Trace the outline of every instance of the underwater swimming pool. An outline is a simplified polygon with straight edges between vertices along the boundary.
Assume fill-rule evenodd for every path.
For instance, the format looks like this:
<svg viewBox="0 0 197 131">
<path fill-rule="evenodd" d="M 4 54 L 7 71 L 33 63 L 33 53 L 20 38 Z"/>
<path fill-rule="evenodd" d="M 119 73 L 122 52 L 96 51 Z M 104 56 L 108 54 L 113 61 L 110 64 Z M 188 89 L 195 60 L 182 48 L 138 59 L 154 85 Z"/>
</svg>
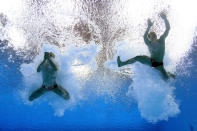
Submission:
<svg viewBox="0 0 197 131">
<path fill-rule="evenodd" d="M 197 101 L 196 75 L 197 63 L 195 60 L 197 56 L 196 39 L 195 31 L 197 19 L 194 18 L 195 13 L 188 15 L 194 9 L 192 1 L 187 5 L 191 8 L 183 13 L 182 8 L 186 1 L 177 6 L 177 1 L 153 0 L 149 1 L 136 0 L 130 1 L 126 0 L 110 1 L 101 0 L 97 1 L 79 1 L 71 0 L 67 1 L 59 0 L 17 0 L 13 2 L 9 0 L 6 2 L 0 1 L 0 91 L 0 130 L 123 130 L 146 131 L 191 131 L 196 130 L 197 126 Z M 148 18 L 154 21 L 155 26 L 151 29 L 157 32 L 159 37 L 165 29 L 164 23 L 158 15 L 161 11 L 166 12 L 171 26 L 170 33 L 166 41 L 166 52 L 164 60 L 164 65 L 167 70 L 176 74 L 176 79 L 165 82 L 161 78 L 159 73 L 152 68 L 138 63 L 119 68 L 117 67 L 116 58 L 120 55 L 123 60 L 139 55 L 150 55 L 143 41 L 143 34 L 147 27 L 146 23 Z M 57 83 L 63 86 L 70 94 L 71 98 L 67 101 L 58 96 L 52 92 L 48 92 L 31 103 L 28 99 L 31 93 L 42 85 L 42 80 L 41 73 L 37 73 L 36 69 L 42 60 L 45 51 L 52 52 L 56 55 L 54 60 L 58 67 L 57 78 Z M 183 21 L 184 17 L 188 19 Z"/>
</svg>

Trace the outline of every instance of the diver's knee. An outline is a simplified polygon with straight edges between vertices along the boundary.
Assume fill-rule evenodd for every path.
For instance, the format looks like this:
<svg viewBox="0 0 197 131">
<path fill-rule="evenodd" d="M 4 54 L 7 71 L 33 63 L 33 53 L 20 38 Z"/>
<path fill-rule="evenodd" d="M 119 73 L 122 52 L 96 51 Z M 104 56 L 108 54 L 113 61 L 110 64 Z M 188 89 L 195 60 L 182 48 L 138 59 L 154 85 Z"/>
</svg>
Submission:
<svg viewBox="0 0 197 131">
<path fill-rule="evenodd" d="M 142 60 L 142 59 L 146 59 L 148 57 L 144 55 L 138 55 L 140 56 L 136 56 L 135 59 Z"/>
<path fill-rule="evenodd" d="M 142 59 L 142 56 L 138 56 L 134 57 L 134 60 L 139 61 Z"/>
</svg>

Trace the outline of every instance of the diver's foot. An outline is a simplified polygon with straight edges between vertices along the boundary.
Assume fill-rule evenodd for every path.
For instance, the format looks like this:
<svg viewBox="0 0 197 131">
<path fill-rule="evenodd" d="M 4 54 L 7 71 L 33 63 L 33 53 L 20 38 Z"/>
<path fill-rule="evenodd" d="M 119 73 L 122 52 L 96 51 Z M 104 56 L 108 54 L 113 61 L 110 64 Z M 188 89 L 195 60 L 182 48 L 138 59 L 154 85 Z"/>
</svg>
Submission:
<svg viewBox="0 0 197 131">
<path fill-rule="evenodd" d="M 172 74 L 170 74 L 170 78 L 171 77 L 174 79 L 176 79 L 176 75 Z"/>
<path fill-rule="evenodd" d="M 71 99 L 70 98 L 70 96 L 68 92 L 66 94 L 65 92 L 64 98 L 67 100 Z"/>
<path fill-rule="evenodd" d="M 176 79 L 176 75 L 172 74 L 168 72 L 169 77 L 174 78 L 172 79 Z"/>
<path fill-rule="evenodd" d="M 70 98 L 70 96 L 67 90 L 62 90 L 64 94 L 62 95 L 65 100 L 69 100 Z"/>
<path fill-rule="evenodd" d="M 122 63 L 120 59 L 120 56 L 118 56 L 117 59 L 118 67 L 121 67 L 122 65 Z"/>
</svg>

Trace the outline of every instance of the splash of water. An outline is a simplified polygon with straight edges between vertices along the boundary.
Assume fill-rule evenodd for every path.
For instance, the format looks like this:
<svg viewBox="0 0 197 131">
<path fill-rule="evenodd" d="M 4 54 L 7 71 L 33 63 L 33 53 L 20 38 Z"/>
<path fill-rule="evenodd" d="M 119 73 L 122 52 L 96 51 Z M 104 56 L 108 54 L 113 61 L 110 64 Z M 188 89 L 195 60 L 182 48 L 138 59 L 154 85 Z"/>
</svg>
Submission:
<svg viewBox="0 0 197 131">
<path fill-rule="evenodd" d="M 152 68 L 138 63 L 134 65 L 134 70 L 133 82 L 128 93 L 128 95 L 132 95 L 137 100 L 139 111 L 140 109 L 141 115 L 141 116 L 151 122 L 156 122 L 160 120 L 168 120 L 169 117 L 176 116 L 180 111 L 179 106 L 176 101 L 173 94 L 174 87 L 162 80 L 160 74 Z"/>
<path fill-rule="evenodd" d="M 118 55 L 120 55 L 122 60 L 126 60 L 127 59 L 131 56 L 131 58 L 137 55 L 136 54 L 138 54 L 138 55 L 143 54 L 143 55 L 147 53 L 140 50 L 134 50 L 138 48 L 128 48 L 128 44 L 124 43 L 118 43 L 115 48 L 117 51 L 117 53 L 113 60 L 111 61 L 106 62 L 105 66 L 114 70 L 122 72 L 122 71 L 127 70 L 128 74 L 130 71 L 133 74 L 129 76 L 133 79 L 133 83 L 131 84 L 127 93 L 128 96 L 133 98 L 137 101 L 138 107 L 141 113 L 141 116 L 145 118 L 147 120 L 151 122 L 156 122 L 160 120 L 168 120 L 168 117 L 171 117 L 176 115 L 180 112 L 179 107 L 179 106 L 174 98 L 173 91 L 176 88 L 172 86 L 170 82 L 166 82 L 161 78 L 161 74 L 153 68 L 139 63 L 138 62 L 132 65 L 127 65 L 124 67 L 120 67 L 122 68 L 118 70 L 116 60 Z"/>
</svg>

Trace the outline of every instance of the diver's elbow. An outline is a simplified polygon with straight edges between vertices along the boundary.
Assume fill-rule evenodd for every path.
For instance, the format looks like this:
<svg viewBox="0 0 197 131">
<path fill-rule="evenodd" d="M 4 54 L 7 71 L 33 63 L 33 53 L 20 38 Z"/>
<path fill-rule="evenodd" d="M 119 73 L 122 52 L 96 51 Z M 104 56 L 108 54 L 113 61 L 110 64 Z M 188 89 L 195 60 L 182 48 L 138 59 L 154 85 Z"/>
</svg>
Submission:
<svg viewBox="0 0 197 131">
<path fill-rule="evenodd" d="M 170 28 L 171 29 L 170 25 L 167 25 L 166 28 L 166 32 L 169 32 Z"/>
</svg>

